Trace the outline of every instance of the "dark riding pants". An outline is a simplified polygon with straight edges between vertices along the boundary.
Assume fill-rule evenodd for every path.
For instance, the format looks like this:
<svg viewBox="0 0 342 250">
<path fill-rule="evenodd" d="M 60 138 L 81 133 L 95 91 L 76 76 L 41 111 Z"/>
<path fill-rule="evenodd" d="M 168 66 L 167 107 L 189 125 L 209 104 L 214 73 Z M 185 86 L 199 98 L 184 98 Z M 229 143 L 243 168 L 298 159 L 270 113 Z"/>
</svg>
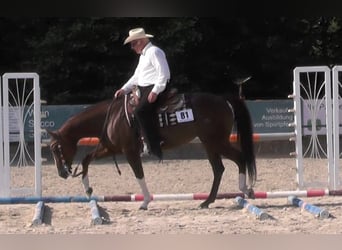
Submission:
<svg viewBox="0 0 342 250">
<path fill-rule="evenodd" d="M 161 159 L 162 157 L 162 152 L 160 147 L 160 143 L 161 139 L 158 132 L 159 128 L 157 111 L 158 105 L 163 96 L 166 91 L 159 94 L 157 100 L 153 103 L 148 103 L 148 96 L 152 89 L 154 85 L 146 87 L 139 87 L 141 95 L 139 103 L 134 112 L 141 130 L 143 136 L 146 143 L 148 144 L 150 152 L 152 153 Z"/>
</svg>

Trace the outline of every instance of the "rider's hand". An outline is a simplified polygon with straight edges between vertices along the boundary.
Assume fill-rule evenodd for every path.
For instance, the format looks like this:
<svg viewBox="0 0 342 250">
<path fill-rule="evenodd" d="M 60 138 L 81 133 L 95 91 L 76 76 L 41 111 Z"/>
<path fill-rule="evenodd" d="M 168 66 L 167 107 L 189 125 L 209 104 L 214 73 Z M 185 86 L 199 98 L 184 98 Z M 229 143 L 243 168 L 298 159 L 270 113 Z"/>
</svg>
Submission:
<svg viewBox="0 0 342 250">
<path fill-rule="evenodd" d="M 123 95 L 125 94 L 123 93 L 125 93 L 123 89 L 120 89 L 116 91 L 114 95 L 114 98 L 117 98 Z"/>
<path fill-rule="evenodd" d="M 149 94 L 148 98 L 148 102 L 151 103 L 155 102 L 157 100 L 158 94 L 155 93 L 151 91 Z"/>
</svg>

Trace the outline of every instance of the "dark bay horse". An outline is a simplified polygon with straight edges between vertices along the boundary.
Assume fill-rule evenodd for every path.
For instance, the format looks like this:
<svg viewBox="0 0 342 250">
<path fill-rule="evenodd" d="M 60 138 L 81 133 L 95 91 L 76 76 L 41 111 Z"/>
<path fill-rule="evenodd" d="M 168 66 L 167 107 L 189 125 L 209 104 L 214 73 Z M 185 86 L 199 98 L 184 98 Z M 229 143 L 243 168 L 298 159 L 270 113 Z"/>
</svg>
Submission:
<svg viewBox="0 0 342 250">
<path fill-rule="evenodd" d="M 250 115 L 244 101 L 235 96 L 220 96 L 202 93 L 187 94 L 182 109 L 174 113 L 166 108 L 160 114 L 159 118 L 161 125 L 159 131 L 164 143 L 162 147 L 163 150 L 176 147 L 191 141 L 196 137 L 200 139 L 207 153 L 209 161 L 212 167 L 214 178 L 209 196 L 199 207 L 206 208 L 215 201 L 224 169 L 221 156 L 225 157 L 236 163 L 239 169 L 239 189 L 249 197 L 254 198 L 253 186 L 256 180 L 256 171 L 255 158 L 252 135 L 252 125 Z M 87 173 L 89 162 L 94 158 L 119 154 L 124 154 L 136 177 L 144 196 L 144 201 L 140 208 L 147 209 L 151 197 L 144 179 L 144 173 L 140 156 L 142 143 L 134 121 L 130 115 L 129 105 L 125 98 L 115 99 L 111 102 L 105 102 L 93 106 L 68 120 L 58 131 L 50 132 L 52 138 L 50 146 L 57 166 L 59 175 L 64 178 L 71 174 L 71 165 L 73 157 L 76 151 L 78 139 L 82 137 L 96 136 L 102 138 L 98 149 L 88 155 L 83 162 L 83 183 L 86 190 L 90 188 Z M 231 145 L 228 139 L 235 123 L 240 144 L 238 148 Z M 246 175 L 248 171 L 249 185 L 246 184 Z"/>
<path fill-rule="evenodd" d="M 76 169 L 72 175 L 72 166 L 73 160 L 78 148 L 78 142 L 81 138 L 88 137 L 100 137 L 103 130 L 103 125 L 106 118 L 108 107 L 110 106 L 111 100 L 107 100 L 91 106 L 70 118 L 56 131 L 47 131 L 50 135 L 51 139 L 50 144 L 50 149 L 56 164 L 59 176 L 66 179 L 70 174 L 74 177 L 82 173 L 82 181 L 87 195 L 90 196 L 92 193 L 92 189 L 89 185 L 88 172 L 88 168 L 89 164 L 93 159 L 105 157 L 113 155 L 108 149 L 99 144 L 96 149 L 86 155 L 82 160 L 82 172 L 78 174 L 76 173 Z"/>
</svg>

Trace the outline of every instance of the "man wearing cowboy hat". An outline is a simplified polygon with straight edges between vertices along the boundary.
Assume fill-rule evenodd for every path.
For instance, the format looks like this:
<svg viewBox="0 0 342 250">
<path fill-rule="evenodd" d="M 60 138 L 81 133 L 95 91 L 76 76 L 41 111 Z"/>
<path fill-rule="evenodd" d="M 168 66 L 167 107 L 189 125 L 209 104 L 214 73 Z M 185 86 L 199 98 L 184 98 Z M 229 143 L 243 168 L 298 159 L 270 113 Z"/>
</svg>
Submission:
<svg viewBox="0 0 342 250">
<path fill-rule="evenodd" d="M 125 39 L 124 44 L 130 43 L 131 48 L 139 55 L 140 53 L 139 62 L 132 77 L 118 90 L 115 93 L 114 97 L 116 98 L 128 93 L 131 92 L 134 86 L 138 86 L 141 93 L 141 97 L 139 105 L 135 110 L 135 115 L 137 119 L 145 142 L 147 143 L 147 150 L 155 155 L 160 159 L 162 159 L 162 153 L 160 145 L 161 141 L 157 132 L 158 130 L 157 102 L 161 94 L 166 91 L 167 84 L 170 78 L 170 71 L 165 54 L 162 50 L 151 43 L 149 39 L 154 35 L 146 34 L 144 28 L 136 28 L 129 31 L 129 36 Z"/>
</svg>

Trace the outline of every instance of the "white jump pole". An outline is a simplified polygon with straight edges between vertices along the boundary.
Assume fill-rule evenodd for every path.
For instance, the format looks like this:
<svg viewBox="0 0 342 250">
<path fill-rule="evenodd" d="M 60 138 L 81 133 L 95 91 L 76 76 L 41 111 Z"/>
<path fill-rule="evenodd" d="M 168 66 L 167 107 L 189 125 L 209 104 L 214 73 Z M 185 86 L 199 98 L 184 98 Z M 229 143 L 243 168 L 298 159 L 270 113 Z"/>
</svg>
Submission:
<svg viewBox="0 0 342 250">
<path fill-rule="evenodd" d="M 42 224 L 44 216 L 45 206 L 44 202 L 43 201 L 39 201 L 36 206 L 35 209 L 35 211 L 34 216 L 32 221 L 32 225 L 38 225 Z"/>
<path fill-rule="evenodd" d="M 98 225 L 102 224 L 102 219 L 101 219 L 97 204 L 96 200 L 91 200 L 89 203 L 89 204 L 91 211 L 91 218 L 92 216 L 91 223 L 93 225 Z"/>
</svg>

